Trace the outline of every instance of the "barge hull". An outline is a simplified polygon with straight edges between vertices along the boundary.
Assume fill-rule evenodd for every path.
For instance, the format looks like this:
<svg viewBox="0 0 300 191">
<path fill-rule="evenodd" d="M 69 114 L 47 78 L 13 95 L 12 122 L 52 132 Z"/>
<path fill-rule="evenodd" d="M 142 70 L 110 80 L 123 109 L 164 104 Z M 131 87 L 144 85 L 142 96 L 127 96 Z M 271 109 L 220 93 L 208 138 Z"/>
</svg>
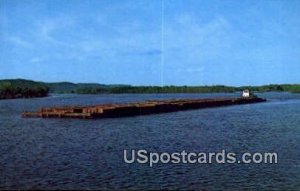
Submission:
<svg viewBox="0 0 300 191">
<path fill-rule="evenodd" d="M 180 111 L 198 109 L 224 106 L 246 104 L 250 104 L 262 102 L 266 102 L 266 99 L 253 97 L 255 98 L 244 98 L 222 99 L 186 99 L 164 100 L 155 100 L 142 102 L 123 104 L 106 104 L 90 106 L 70 106 L 62 107 L 42 108 L 36 112 L 30 112 L 26 111 L 22 113 L 22 117 L 30 117 L 53 118 L 75 118 L 86 119 L 109 118 L 127 117 L 130 116 L 145 115 Z"/>
</svg>

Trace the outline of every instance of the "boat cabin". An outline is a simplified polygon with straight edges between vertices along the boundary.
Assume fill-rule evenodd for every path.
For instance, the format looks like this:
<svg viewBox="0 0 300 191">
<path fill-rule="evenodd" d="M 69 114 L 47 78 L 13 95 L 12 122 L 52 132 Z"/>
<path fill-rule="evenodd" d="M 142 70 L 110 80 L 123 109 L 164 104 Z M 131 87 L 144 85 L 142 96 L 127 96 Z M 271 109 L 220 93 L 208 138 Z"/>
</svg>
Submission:
<svg viewBox="0 0 300 191">
<path fill-rule="evenodd" d="M 247 88 L 246 90 L 243 90 L 242 97 L 245 98 L 249 98 L 250 96 L 250 92 Z"/>
</svg>

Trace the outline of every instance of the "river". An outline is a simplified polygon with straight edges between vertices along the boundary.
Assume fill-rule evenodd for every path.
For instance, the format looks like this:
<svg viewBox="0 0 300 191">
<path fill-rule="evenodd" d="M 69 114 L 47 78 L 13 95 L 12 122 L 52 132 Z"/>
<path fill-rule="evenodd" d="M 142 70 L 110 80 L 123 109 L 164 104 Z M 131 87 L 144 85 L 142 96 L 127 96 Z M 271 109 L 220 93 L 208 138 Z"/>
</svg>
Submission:
<svg viewBox="0 0 300 191">
<path fill-rule="evenodd" d="M 235 190 L 248 189 L 261 189 L 300 190 L 300 94 L 280 93 L 263 93 L 258 95 L 269 100 L 262 103 L 183 111 L 169 113 L 113 119 L 83 120 L 79 119 L 56 119 L 22 118 L 20 113 L 25 110 L 34 111 L 41 107 L 67 105 L 89 105 L 103 103 L 121 103 L 155 99 L 190 98 L 239 97 L 239 93 L 230 94 L 131 94 L 85 95 L 52 95 L 45 98 L 0 100 L 0 189 L 150 189 L 204 189 L 208 190 L 231 189 Z M 184 164 L 156 164 L 152 166 L 136 163 L 126 164 L 123 159 L 123 152 L 124 148 L 129 151 L 133 149 L 144 149 L 150 152 L 179 152 L 184 150 L 188 152 L 219 152 L 223 150 L 236 153 L 251 152 L 275 152 L 279 155 L 277 164 Z"/>
</svg>

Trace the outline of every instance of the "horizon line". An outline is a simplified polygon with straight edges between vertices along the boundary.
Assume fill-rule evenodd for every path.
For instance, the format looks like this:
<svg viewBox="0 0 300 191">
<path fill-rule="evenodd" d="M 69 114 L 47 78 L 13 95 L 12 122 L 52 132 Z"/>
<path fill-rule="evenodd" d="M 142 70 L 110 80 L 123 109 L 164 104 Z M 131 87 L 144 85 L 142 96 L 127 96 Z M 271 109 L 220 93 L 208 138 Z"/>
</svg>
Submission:
<svg viewBox="0 0 300 191">
<path fill-rule="evenodd" d="M 168 84 L 163 85 L 165 86 L 158 85 L 160 84 L 154 85 L 148 84 L 143 85 L 139 84 L 129 84 L 115 83 L 111 84 L 109 83 L 91 82 L 79 82 L 63 80 L 61 81 L 48 81 L 31 79 L 21 78 L 0 78 L 0 81 L 5 80 L 24 80 L 37 82 L 44 83 L 63 83 L 82 84 L 90 84 L 109 85 L 120 85 L 137 87 L 139 86 L 158 87 L 165 87 L 172 86 L 179 87 L 186 86 L 190 87 L 209 86 L 218 86 L 237 87 L 254 86 L 258 86 L 277 85 L 300 85 L 300 82 L 286 83 L 268 83 L 256 85 L 234 85 L 218 84 L 214 84 L 190 85 L 184 84 L 180 85 Z"/>
</svg>

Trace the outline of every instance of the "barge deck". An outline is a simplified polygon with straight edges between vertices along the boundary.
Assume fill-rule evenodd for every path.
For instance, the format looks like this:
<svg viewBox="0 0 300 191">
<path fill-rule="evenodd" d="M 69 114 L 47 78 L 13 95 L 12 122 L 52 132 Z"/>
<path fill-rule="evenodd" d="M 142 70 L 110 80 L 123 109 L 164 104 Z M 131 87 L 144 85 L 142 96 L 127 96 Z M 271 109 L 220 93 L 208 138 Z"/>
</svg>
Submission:
<svg viewBox="0 0 300 191">
<path fill-rule="evenodd" d="M 112 118 L 132 116 L 154 114 L 188 110 L 206 108 L 226 106 L 232 105 L 249 104 L 262 102 L 266 102 L 266 99 L 254 97 L 250 97 L 248 98 L 237 98 L 201 99 L 184 99 L 162 100 L 156 100 L 140 102 L 132 103 L 92 105 L 93 106 L 70 106 L 60 107 L 42 108 L 35 112 L 24 111 L 22 114 L 23 117 L 30 117 L 53 118 L 72 118 L 89 119 L 108 118 Z"/>
</svg>

